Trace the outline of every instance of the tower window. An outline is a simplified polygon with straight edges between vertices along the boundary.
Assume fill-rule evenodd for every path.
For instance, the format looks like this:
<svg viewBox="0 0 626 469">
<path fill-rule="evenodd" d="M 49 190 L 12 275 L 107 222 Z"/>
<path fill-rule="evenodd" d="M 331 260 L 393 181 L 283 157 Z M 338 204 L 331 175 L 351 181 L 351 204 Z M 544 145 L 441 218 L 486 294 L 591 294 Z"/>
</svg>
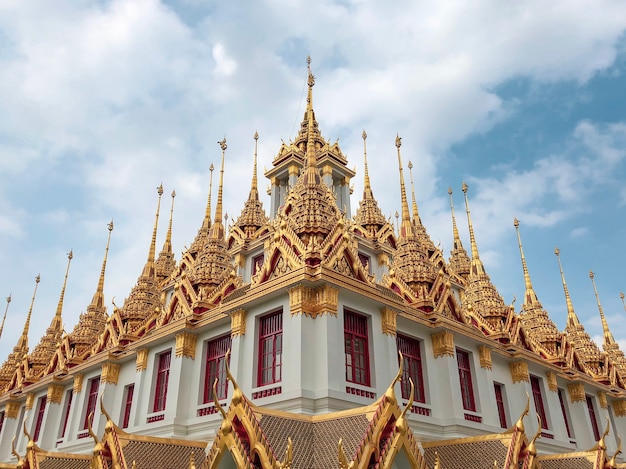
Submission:
<svg viewBox="0 0 626 469">
<path fill-rule="evenodd" d="M 403 360 L 403 373 L 401 383 L 402 398 L 409 399 L 411 388 L 409 378 L 413 381 L 414 387 L 414 399 L 416 402 L 425 403 L 425 393 L 422 366 L 421 352 L 420 347 L 420 341 L 409 337 L 398 334 L 396 339 L 398 351 L 402 352 Z"/>
<path fill-rule="evenodd" d="M 499 419 L 501 428 L 508 428 L 507 422 L 505 406 L 504 399 L 504 395 L 503 384 L 494 382 L 494 388 L 496 401 L 496 405 L 498 412 Z"/>
<path fill-rule="evenodd" d="M 158 355 L 158 365 L 156 379 L 155 391 L 153 407 L 153 412 L 159 412 L 165 409 L 166 400 L 170 369 L 171 357 L 171 349 Z"/>
<path fill-rule="evenodd" d="M 123 417 L 122 422 L 122 428 L 128 428 L 130 421 L 130 417 L 133 399 L 134 391 L 134 383 L 129 385 L 125 386 L 124 397 Z"/>
<path fill-rule="evenodd" d="M 558 390 L 558 396 L 562 413 L 566 428 L 569 439 L 573 437 L 572 434 L 569 420 L 564 397 L 564 393 L 562 389 L 560 387 Z"/>
<path fill-rule="evenodd" d="M 100 380 L 100 376 L 90 379 L 88 383 L 88 390 L 86 411 L 82 429 L 87 429 L 91 423 L 95 410 L 97 402 Z"/>
<path fill-rule="evenodd" d="M 216 388 L 216 399 L 225 399 L 227 396 L 227 387 L 228 385 L 226 373 L 226 354 L 231 345 L 231 335 L 226 335 L 207 342 L 206 350 L 205 379 L 203 403 L 213 402 L 213 385 L 216 379 L 218 380 Z"/>
<path fill-rule="evenodd" d="M 282 318 L 283 314 L 282 309 L 267 315 L 260 318 L 259 327 L 259 352 L 258 375 L 257 384 L 260 386 L 280 382 L 282 377 Z"/>
<path fill-rule="evenodd" d="M 475 412 L 476 408 L 470 363 L 470 357 L 469 353 L 460 349 L 456 349 L 457 362 L 463 408 L 466 410 Z"/>
<path fill-rule="evenodd" d="M 63 422 L 60 433 L 59 437 L 62 438 L 65 436 L 70 413 L 73 396 L 73 391 L 74 390 L 70 389 L 66 391 L 65 403 L 63 417 Z"/>
<path fill-rule="evenodd" d="M 346 372 L 346 380 L 353 383 L 370 386 L 369 350 L 368 349 L 368 328 L 367 317 L 347 310 L 344 310 L 344 330 L 345 350 Z"/>
<path fill-rule="evenodd" d="M 549 426 L 543 400 L 543 396 L 541 386 L 541 379 L 535 376 L 531 375 L 530 377 L 532 393 L 536 411 L 541 419 L 542 423 L 542 427 L 547 430 L 549 429 Z"/>
<path fill-rule="evenodd" d="M 596 442 L 600 440 L 600 433 L 593 401 L 593 399 L 590 395 L 586 395 L 586 403 L 588 411 L 594 437 Z"/>
<path fill-rule="evenodd" d="M 33 441 L 38 441 L 43 420 L 46 408 L 47 396 L 43 395 L 38 399 L 37 416 L 35 428 L 33 434 Z"/>
</svg>

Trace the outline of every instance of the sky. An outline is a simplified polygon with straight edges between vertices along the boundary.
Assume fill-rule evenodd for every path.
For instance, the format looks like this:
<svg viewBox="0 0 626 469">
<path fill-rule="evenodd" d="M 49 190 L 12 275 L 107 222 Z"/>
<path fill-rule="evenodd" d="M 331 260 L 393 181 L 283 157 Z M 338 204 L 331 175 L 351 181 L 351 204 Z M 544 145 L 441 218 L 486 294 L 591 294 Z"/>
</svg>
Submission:
<svg viewBox="0 0 626 469">
<path fill-rule="evenodd" d="M 316 77 L 313 104 L 324 137 L 339 144 L 356 172 L 351 209 L 358 207 L 363 181 L 363 129 L 367 130 L 368 162 L 374 194 L 386 216 L 401 210 L 395 143 L 396 132 L 402 137 L 403 164 L 411 161 L 420 215 L 432 239 L 449 255 L 453 240 L 447 187 L 452 187 L 457 220 L 465 247 L 470 248 L 461 185 L 466 182 L 478 248 L 486 269 L 507 304 L 517 298 L 516 311 L 521 307 L 524 283 L 513 219 L 517 217 L 532 282 L 540 300 L 560 329 L 565 328 L 566 306 L 554 248 L 558 246 L 575 310 L 590 335 L 601 344 L 601 324 L 589 272 L 593 269 L 602 305 L 612 332 L 626 351 L 625 312 L 619 294 L 625 288 L 626 170 L 626 3 L 621 0 L 571 0 L 547 2 L 322 0 L 315 2 L 268 0 L 230 2 L 198 0 L 57 0 L 3 0 L 0 4 L 0 295 L 12 297 L 0 346 L 0 361 L 9 354 L 24 326 L 37 275 L 41 275 L 28 336 L 32 351 L 55 313 L 67 264 L 66 252 L 73 250 L 63 312 L 65 329 L 70 332 L 95 293 L 105 248 L 108 222 L 114 220 L 104 289 L 106 305 L 122 305 L 145 264 L 154 223 L 158 184 L 165 186 L 156 248 L 160 250 L 167 230 L 172 190 L 176 190 L 172 240 L 176 257 L 192 242 L 205 214 L 211 162 L 218 168 L 221 154 L 217 141 L 227 137 L 223 206 L 231 221 L 239 215 L 251 185 L 255 130 L 259 132 L 259 175 L 262 200 L 269 206 L 263 169 L 268 169 L 282 142 L 295 137 L 305 107 L 307 54 Z M 214 173 L 215 202 L 218 171 Z"/>
</svg>

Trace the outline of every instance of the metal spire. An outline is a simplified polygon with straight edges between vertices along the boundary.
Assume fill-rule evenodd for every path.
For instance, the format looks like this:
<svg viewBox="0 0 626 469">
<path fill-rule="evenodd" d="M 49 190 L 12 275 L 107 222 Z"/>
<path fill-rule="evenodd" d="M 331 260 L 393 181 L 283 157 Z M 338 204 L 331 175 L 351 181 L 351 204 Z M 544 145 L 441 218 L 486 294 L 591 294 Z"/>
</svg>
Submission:
<svg viewBox="0 0 626 469">
<path fill-rule="evenodd" d="M 535 292 L 533 288 L 528 270 L 526 261 L 523 250 L 519 229 L 519 221 L 516 217 L 514 220 L 514 225 L 516 230 L 520 252 L 524 276 L 525 286 L 525 295 L 524 304 L 528 306 L 540 306 L 540 303 Z"/>
<path fill-rule="evenodd" d="M 595 278 L 594 272 L 590 271 L 589 274 L 590 279 L 591 279 L 596 299 L 599 312 L 600 313 L 604 336 L 604 347 L 606 348 L 607 346 L 616 343 L 609 329 L 600 301 L 594 278 Z"/>
<path fill-rule="evenodd" d="M 90 306 L 100 308 L 104 308 L 104 297 L 103 293 L 105 276 L 106 266 L 110 242 L 111 237 L 111 233 L 114 227 L 113 220 L 107 225 L 108 232 L 109 231 L 106 245 L 104 259 L 102 264 L 101 271 L 98 284 L 97 289 L 94 295 Z"/>
<path fill-rule="evenodd" d="M 557 257 L 563 286 L 565 295 L 568 314 L 567 323 L 567 327 L 575 327 L 580 325 L 580 322 L 574 310 L 570 295 L 566 283 L 560 258 L 560 251 L 557 246 L 554 252 Z"/>
<path fill-rule="evenodd" d="M 156 247 L 156 241 L 161 199 L 163 192 L 163 187 L 161 183 L 157 188 L 158 198 L 157 208 L 156 213 L 155 220 L 151 242 L 149 250 L 148 258 L 143 270 L 142 276 L 149 277 L 155 277 L 155 264 L 154 266 Z"/>
<path fill-rule="evenodd" d="M 225 159 L 225 152 L 227 148 L 227 142 L 225 137 L 224 139 L 218 142 L 222 151 L 222 155 L 220 173 L 220 177 L 218 191 L 218 197 L 213 225 L 211 228 L 210 239 L 223 239 L 224 235 L 224 227 L 222 221 L 223 186 L 224 163 Z"/>
<path fill-rule="evenodd" d="M 404 238 L 411 237 L 414 235 L 410 219 L 408 204 L 403 174 L 403 169 L 402 165 L 400 148 L 401 146 L 401 138 L 397 134 L 395 141 L 395 145 L 397 149 L 397 153 L 399 168 L 400 181 L 402 212 L 402 218 L 399 235 Z"/>
<path fill-rule="evenodd" d="M 6 298 L 6 303 L 7 303 L 4 314 L 2 322 L 0 326 L 0 338 L 1 338 L 8 310 L 11 299 L 12 301 L 11 294 L 7 297 Z"/>
</svg>

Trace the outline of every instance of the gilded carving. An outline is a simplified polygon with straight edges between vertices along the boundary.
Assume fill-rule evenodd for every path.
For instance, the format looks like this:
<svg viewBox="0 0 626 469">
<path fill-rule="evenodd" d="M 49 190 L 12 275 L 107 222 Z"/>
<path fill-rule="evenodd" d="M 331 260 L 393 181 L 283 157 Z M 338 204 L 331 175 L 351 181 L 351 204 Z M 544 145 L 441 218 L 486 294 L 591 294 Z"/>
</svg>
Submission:
<svg viewBox="0 0 626 469">
<path fill-rule="evenodd" d="M 120 367 L 120 363 L 106 362 L 102 364 L 101 381 L 105 383 L 113 384 L 117 384 L 119 377 Z"/>
<path fill-rule="evenodd" d="M 33 406 L 35 397 L 34 393 L 29 393 L 26 395 L 26 399 L 25 406 L 26 410 L 31 410 Z"/>
<path fill-rule="evenodd" d="M 239 309 L 230 313 L 231 317 L 231 336 L 236 337 L 241 335 L 245 335 L 246 327 L 246 323 L 247 311 L 244 309 Z"/>
<path fill-rule="evenodd" d="M 601 408 L 606 409 L 608 408 L 608 404 L 606 392 L 599 391 L 597 392 L 598 400 L 599 404 Z"/>
<path fill-rule="evenodd" d="M 21 402 L 19 401 L 9 400 L 11 401 L 7 401 L 5 409 L 5 414 L 7 418 L 16 419 L 18 415 L 20 407 L 21 407 Z"/>
<path fill-rule="evenodd" d="M 380 266 L 384 266 L 389 264 L 389 258 L 387 254 L 383 252 L 377 255 L 377 259 L 379 267 Z"/>
<path fill-rule="evenodd" d="M 568 392 L 570 397 L 570 401 L 573 403 L 587 400 L 586 399 L 584 384 L 579 382 L 577 383 L 572 383 L 568 384 Z"/>
<path fill-rule="evenodd" d="M 549 371 L 547 373 L 546 371 L 546 376 L 548 387 L 552 392 L 558 392 L 557 376 L 555 372 Z"/>
<path fill-rule="evenodd" d="M 625 417 L 626 415 L 626 400 L 622 399 L 618 400 L 616 400 L 612 401 L 612 405 L 614 412 L 615 416 L 620 417 Z"/>
<path fill-rule="evenodd" d="M 314 318 L 322 314 L 330 314 L 337 315 L 338 305 L 338 289 L 326 284 L 316 288 L 312 288 L 301 285 L 298 285 L 289 289 L 290 301 L 290 309 L 291 315 L 304 314 Z"/>
<path fill-rule="evenodd" d="M 148 358 L 148 350 L 147 348 L 137 349 L 136 366 L 136 371 L 142 371 L 146 369 L 147 368 Z"/>
<path fill-rule="evenodd" d="M 187 357 L 195 360 L 196 347 L 197 335 L 187 332 L 181 332 L 175 336 L 176 338 L 176 346 L 175 353 L 176 357 Z"/>
<path fill-rule="evenodd" d="M 431 334 L 432 344 L 434 359 L 442 356 L 454 356 L 454 334 L 449 331 L 445 330 L 437 333 Z"/>
<path fill-rule="evenodd" d="M 491 350 L 489 347 L 482 345 L 478 346 L 479 358 L 481 368 L 492 370 L 492 363 Z"/>
<path fill-rule="evenodd" d="M 396 318 L 397 320 L 397 312 L 390 308 L 381 308 L 381 312 L 382 332 L 385 334 L 395 336 L 397 331 Z"/>
<path fill-rule="evenodd" d="M 530 381 L 530 378 L 528 368 L 528 362 L 524 361 L 509 362 L 510 371 L 513 383 L 522 382 L 526 382 Z"/>
<path fill-rule="evenodd" d="M 75 376 L 74 374 L 73 389 L 74 393 L 78 393 L 82 391 L 83 379 L 83 374 L 76 374 Z"/>
<path fill-rule="evenodd" d="M 47 402 L 56 404 L 60 404 L 63 395 L 64 389 L 63 385 L 55 384 L 49 384 L 47 392 Z"/>
</svg>

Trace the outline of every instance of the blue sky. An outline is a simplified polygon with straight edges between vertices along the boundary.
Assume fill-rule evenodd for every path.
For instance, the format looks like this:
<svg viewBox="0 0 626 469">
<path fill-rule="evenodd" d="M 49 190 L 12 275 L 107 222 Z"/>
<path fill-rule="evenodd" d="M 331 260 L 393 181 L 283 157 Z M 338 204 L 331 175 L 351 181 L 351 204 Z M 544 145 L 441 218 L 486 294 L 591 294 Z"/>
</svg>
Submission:
<svg viewBox="0 0 626 469">
<path fill-rule="evenodd" d="M 590 334 L 601 341 L 601 327 L 588 271 L 594 270 L 600 297 L 612 332 L 626 348 L 621 290 L 626 290 L 621 267 L 625 264 L 626 172 L 626 4 L 621 1 L 504 2 L 490 1 L 460 2 L 289 1 L 226 2 L 133 0 L 59 2 L 6 0 L 0 6 L 0 276 L 3 297 L 12 295 L 4 334 L 0 340 L 0 357 L 6 357 L 16 342 L 29 307 L 36 274 L 42 274 L 29 337 L 32 350 L 54 315 L 65 271 L 67 250 L 74 249 L 63 314 L 66 331 L 70 331 L 94 295 L 105 246 L 108 220 L 115 219 L 105 286 L 106 303 L 123 304 L 146 260 L 156 207 L 156 186 L 163 181 L 166 195 L 176 189 L 173 243 L 177 255 L 191 243 L 203 217 L 211 165 L 220 159 L 219 141 L 226 135 L 225 208 L 231 218 L 239 215 L 250 184 L 255 131 L 259 132 L 259 169 L 268 168 L 282 141 L 294 136 L 304 108 L 306 74 L 305 59 L 310 53 L 315 77 L 314 106 L 324 137 L 338 141 L 357 173 L 352 208 L 357 207 L 362 185 L 362 129 L 368 132 L 368 159 L 374 193 L 387 215 L 399 210 L 399 189 L 394 142 L 396 132 L 403 137 L 403 162 L 412 161 L 420 214 L 433 240 L 449 253 L 452 235 L 447 189 L 452 186 L 461 237 L 470 249 L 460 183 L 466 180 L 479 250 L 489 274 L 508 304 L 516 297 L 518 311 L 524 288 L 513 218 L 518 217 L 531 277 L 540 300 L 561 329 L 567 312 L 553 247 L 558 245 L 576 312 Z M 171 199 L 163 197 L 157 248 L 163 244 Z"/>
</svg>

